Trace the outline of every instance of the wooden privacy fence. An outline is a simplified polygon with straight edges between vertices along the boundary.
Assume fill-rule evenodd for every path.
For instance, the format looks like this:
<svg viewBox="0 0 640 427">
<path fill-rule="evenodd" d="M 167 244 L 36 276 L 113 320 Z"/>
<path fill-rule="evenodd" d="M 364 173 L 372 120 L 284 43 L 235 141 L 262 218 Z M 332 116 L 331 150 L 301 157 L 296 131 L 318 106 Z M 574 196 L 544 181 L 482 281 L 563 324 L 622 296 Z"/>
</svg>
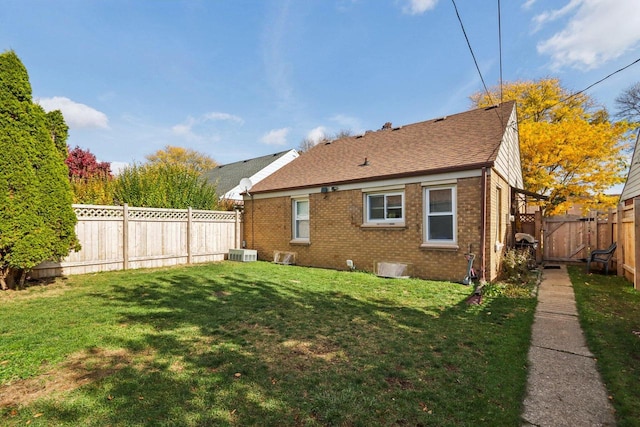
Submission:
<svg viewBox="0 0 640 427">
<path fill-rule="evenodd" d="M 568 216 L 546 217 L 542 219 L 542 230 L 541 243 L 544 261 L 586 261 L 591 251 L 598 249 L 607 249 L 614 241 L 618 244 L 613 259 L 614 270 L 620 276 L 624 276 L 634 284 L 635 289 L 640 290 L 640 275 L 636 275 L 636 266 L 640 264 L 640 198 L 619 205 L 617 210 L 612 210 L 606 213 L 591 212 L 586 217 Z"/>
<path fill-rule="evenodd" d="M 617 274 L 625 277 L 634 283 L 635 289 L 640 290 L 640 274 L 637 274 L 636 267 L 640 265 L 640 199 L 636 199 L 619 205 L 614 217 L 612 234 L 618 245 L 615 255 L 617 262 Z"/>
<path fill-rule="evenodd" d="M 72 205 L 78 220 L 75 230 L 83 249 L 77 252 L 72 252 L 60 262 L 45 262 L 34 268 L 31 273 L 31 278 L 40 278 L 105 271 L 155 267 L 206 262 L 223 260 L 229 249 L 239 248 L 241 243 L 241 216 L 239 212 L 194 210 L 190 209 L 164 209 L 131 207 L 125 206 Z"/>
<path fill-rule="evenodd" d="M 610 221 L 606 217 L 604 219 L 595 212 L 591 212 L 587 217 L 568 216 L 543 217 L 543 260 L 548 261 L 562 261 L 566 262 L 577 261 L 585 261 L 592 250 L 608 247 L 611 243 Z"/>
</svg>

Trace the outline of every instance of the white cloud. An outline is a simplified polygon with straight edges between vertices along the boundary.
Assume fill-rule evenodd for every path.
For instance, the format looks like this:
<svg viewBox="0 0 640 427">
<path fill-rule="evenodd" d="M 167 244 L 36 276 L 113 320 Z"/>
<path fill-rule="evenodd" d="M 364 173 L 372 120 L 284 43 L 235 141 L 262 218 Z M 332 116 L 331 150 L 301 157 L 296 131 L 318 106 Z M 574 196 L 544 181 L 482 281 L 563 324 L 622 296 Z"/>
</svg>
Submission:
<svg viewBox="0 0 640 427">
<path fill-rule="evenodd" d="M 240 117 L 231 114 L 218 112 L 211 112 L 206 114 L 202 117 L 207 120 L 224 121 L 232 121 L 240 124 L 244 124 L 244 120 Z"/>
<path fill-rule="evenodd" d="M 289 128 L 282 128 L 280 129 L 275 129 L 270 131 L 261 138 L 261 142 L 268 145 L 284 145 L 287 143 L 286 138 L 290 130 Z"/>
<path fill-rule="evenodd" d="M 354 117 L 349 116 L 342 114 L 337 114 L 330 118 L 330 120 L 337 123 L 341 128 L 341 130 L 347 130 L 352 132 L 355 134 L 363 132 L 364 130 L 359 119 Z"/>
<path fill-rule="evenodd" d="M 327 133 L 327 129 L 323 126 L 318 126 L 307 133 L 307 137 L 306 138 L 316 144 L 318 143 L 325 138 Z"/>
<path fill-rule="evenodd" d="M 108 117 L 103 113 L 84 104 L 75 102 L 68 98 L 64 97 L 54 97 L 50 98 L 40 98 L 35 100 L 46 111 L 60 110 L 64 117 L 65 121 L 70 128 L 109 128 L 108 121 Z"/>
<path fill-rule="evenodd" d="M 118 175 L 124 169 L 130 165 L 126 162 L 122 162 L 114 161 L 110 163 L 112 175 Z"/>
<path fill-rule="evenodd" d="M 194 118 L 190 117 L 188 117 L 186 121 L 183 123 L 175 125 L 172 128 L 173 133 L 183 136 L 189 136 L 192 132 L 192 128 L 196 122 Z"/>
<path fill-rule="evenodd" d="M 435 7 L 438 1 L 439 0 L 409 0 L 407 4 L 402 9 L 404 13 L 412 15 L 416 15 L 421 14 Z"/>
<path fill-rule="evenodd" d="M 596 68 L 609 61 L 617 58 L 640 44 L 640 14 L 637 10 L 637 4 L 631 1 L 611 0 L 572 0 L 562 9 L 544 12 L 533 19 L 535 23 L 543 24 L 557 19 L 575 10 L 575 14 L 569 18 L 565 28 L 555 34 L 550 38 L 537 44 L 538 53 L 549 55 L 552 59 L 552 67 L 556 69 L 566 66 L 589 69 Z"/>
<path fill-rule="evenodd" d="M 522 6 L 522 8 L 526 10 L 531 8 L 536 1 L 537 0 L 526 0 Z"/>
<path fill-rule="evenodd" d="M 262 52 L 266 79 L 276 98 L 279 108 L 292 109 L 297 103 L 291 78 L 293 69 L 291 61 L 288 56 L 290 51 L 287 44 L 291 40 L 292 30 L 295 26 L 296 16 L 292 16 L 292 0 L 277 2 L 272 14 L 267 15 L 266 24 L 263 31 Z"/>
<path fill-rule="evenodd" d="M 533 22 L 536 24 L 535 27 L 534 32 L 540 29 L 544 25 L 550 22 L 555 21 L 565 16 L 576 9 L 584 0 L 571 0 L 567 5 L 559 9 L 547 11 L 544 11 L 533 18 Z"/>
<path fill-rule="evenodd" d="M 196 118 L 190 116 L 182 123 L 174 125 L 171 129 L 174 134 L 193 139 L 200 139 L 200 137 L 194 129 L 196 127 L 211 121 L 225 121 L 237 123 L 241 125 L 244 124 L 244 120 L 240 117 L 228 113 L 218 112 L 208 112 Z"/>
</svg>

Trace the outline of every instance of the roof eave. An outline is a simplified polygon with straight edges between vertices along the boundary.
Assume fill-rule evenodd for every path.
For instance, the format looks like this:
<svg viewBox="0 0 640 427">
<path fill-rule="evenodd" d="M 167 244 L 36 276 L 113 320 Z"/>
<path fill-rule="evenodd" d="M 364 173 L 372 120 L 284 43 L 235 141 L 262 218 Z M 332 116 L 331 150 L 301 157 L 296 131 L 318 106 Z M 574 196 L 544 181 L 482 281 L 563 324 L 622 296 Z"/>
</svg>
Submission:
<svg viewBox="0 0 640 427">
<path fill-rule="evenodd" d="M 350 184 L 354 184 L 366 182 L 404 178 L 416 176 L 421 176 L 455 172 L 459 172 L 471 170 L 480 170 L 484 168 L 491 168 L 495 165 L 493 161 L 478 163 L 434 169 L 416 171 L 392 174 L 373 176 L 363 178 L 347 180 L 325 182 L 321 182 L 302 186 L 297 186 L 283 187 L 264 190 L 251 191 L 252 194 L 265 194 L 286 191 L 300 190 L 312 188 Z"/>
</svg>

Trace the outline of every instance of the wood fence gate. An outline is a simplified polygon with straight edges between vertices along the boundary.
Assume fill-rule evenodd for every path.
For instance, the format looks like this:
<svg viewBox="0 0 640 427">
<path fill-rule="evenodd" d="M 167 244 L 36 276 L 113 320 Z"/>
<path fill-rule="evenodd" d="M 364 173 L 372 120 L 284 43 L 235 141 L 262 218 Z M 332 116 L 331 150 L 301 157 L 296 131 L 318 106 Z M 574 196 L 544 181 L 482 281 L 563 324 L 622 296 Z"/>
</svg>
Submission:
<svg viewBox="0 0 640 427">
<path fill-rule="evenodd" d="M 578 261 L 586 261 L 591 250 L 606 248 L 611 244 L 611 234 L 608 225 L 611 221 L 596 212 L 591 212 L 587 217 L 568 216 L 545 217 L 542 221 L 543 255 L 544 261 L 563 261 L 567 262 Z"/>
</svg>

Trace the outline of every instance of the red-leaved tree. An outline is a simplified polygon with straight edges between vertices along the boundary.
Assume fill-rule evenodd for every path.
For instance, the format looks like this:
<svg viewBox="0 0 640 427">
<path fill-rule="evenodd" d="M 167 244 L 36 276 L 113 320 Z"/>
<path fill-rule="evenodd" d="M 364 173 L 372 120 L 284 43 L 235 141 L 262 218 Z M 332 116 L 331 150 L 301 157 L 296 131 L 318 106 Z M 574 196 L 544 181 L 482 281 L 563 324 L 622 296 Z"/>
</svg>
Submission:
<svg viewBox="0 0 640 427">
<path fill-rule="evenodd" d="M 88 149 L 84 150 L 77 146 L 72 150 L 68 149 L 68 155 L 65 161 L 69 171 L 69 178 L 73 192 L 73 203 L 90 204 L 109 205 L 113 204 L 113 175 L 112 175 L 109 162 L 98 162 L 95 156 Z"/>
<path fill-rule="evenodd" d="M 69 150 L 69 154 L 65 162 L 67 164 L 69 171 L 69 178 L 90 179 L 96 177 L 112 178 L 112 176 L 109 162 L 98 162 L 94 154 L 91 153 L 88 149 L 84 150 L 77 146 L 73 150 Z"/>
</svg>

